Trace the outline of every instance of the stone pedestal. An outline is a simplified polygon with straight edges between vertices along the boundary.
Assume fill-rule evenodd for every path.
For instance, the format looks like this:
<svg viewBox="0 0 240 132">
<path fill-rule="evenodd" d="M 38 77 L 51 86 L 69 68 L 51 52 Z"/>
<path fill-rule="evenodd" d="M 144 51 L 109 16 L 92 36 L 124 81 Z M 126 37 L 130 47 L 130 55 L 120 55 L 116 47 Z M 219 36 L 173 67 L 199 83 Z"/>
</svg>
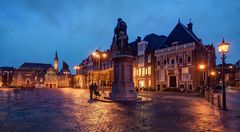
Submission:
<svg viewBox="0 0 240 132">
<path fill-rule="evenodd" d="M 114 66 L 114 81 L 112 86 L 112 90 L 109 95 L 110 98 L 117 101 L 132 101 L 137 100 L 137 94 L 134 87 L 133 78 L 133 57 L 129 55 L 118 55 L 113 58 Z"/>
</svg>

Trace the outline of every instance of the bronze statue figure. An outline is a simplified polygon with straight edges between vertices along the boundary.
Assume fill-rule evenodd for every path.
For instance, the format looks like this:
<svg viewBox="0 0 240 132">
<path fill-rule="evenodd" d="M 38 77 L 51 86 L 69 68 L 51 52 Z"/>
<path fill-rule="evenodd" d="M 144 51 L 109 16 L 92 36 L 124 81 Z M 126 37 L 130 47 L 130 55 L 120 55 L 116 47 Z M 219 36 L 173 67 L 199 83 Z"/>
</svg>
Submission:
<svg viewBox="0 0 240 132">
<path fill-rule="evenodd" d="M 113 45 L 114 43 L 117 47 L 117 54 L 130 54 L 131 52 L 130 48 L 128 44 L 127 26 L 125 22 L 120 18 L 118 18 L 118 22 L 117 25 L 114 30 L 114 38 L 113 42 L 114 40 Z"/>
</svg>

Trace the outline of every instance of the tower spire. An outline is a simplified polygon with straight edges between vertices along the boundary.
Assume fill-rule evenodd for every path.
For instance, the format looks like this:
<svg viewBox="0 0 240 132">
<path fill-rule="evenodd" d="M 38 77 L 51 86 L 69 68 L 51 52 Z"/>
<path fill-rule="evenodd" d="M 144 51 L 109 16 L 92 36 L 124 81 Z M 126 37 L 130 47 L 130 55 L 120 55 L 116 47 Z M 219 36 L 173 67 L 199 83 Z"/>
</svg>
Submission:
<svg viewBox="0 0 240 132">
<path fill-rule="evenodd" d="M 58 58 L 57 51 L 55 52 L 54 63 L 54 69 L 57 74 L 58 72 Z"/>
<path fill-rule="evenodd" d="M 53 59 L 58 59 L 58 55 L 56 50 L 55 54 L 55 58 Z"/>
</svg>

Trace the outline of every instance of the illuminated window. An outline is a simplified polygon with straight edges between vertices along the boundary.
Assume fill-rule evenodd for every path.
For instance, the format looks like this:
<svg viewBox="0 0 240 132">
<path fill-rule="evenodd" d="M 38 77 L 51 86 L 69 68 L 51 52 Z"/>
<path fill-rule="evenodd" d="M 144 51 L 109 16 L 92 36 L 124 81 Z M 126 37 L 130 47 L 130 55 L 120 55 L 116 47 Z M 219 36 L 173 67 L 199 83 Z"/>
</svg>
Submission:
<svg viewBox="0 0 240 132">
<path fill-rule="evenodd" d="M 138 75 L 141 76 L 142 76 L 141 68 L 139 68 L 138 71 Z"/>
<path fill-rule="evenodd" d="M 147 70 L 148 72 L 149 77 L 151 74 L 151 67 L 150 65 L 147 69 L 149 70 Z"/>
<path fill-rule="evenodd" d="M 137 76 L 136 75 L 136 68 L 133 68 L 133 77 Z"/>
<path fill-rule="evenodd" d="M 142 76 L 145 76 L 145 68 L 143 66 L 142 71 Z"/>
<path fill-rule="evenodd" d="M 17 77 L 17 81 L 20 82 L 22 81 L 22 75 L 20 73 Z"/>
<path fill-rule="evenodd" d="M 148 87 L 151 87 L 151 80 L 148 80 Z"/>
<path fill-rule="evenodd" d="M 187 81 L 190 80 L 189 68 L 187 67 L 183 68 L 182 69 L 182 79 L 183 81 Z"/>
<path fill-rule="evenodd" d="M 161 81 L 165 81 L 165 70 L 159 70 L 159 80 Z"/>
<path fill-rule="evenodd" d="M 148 63 L 151 63 L 151 54 L 149 54 L 148 57 Z"/>
<path fill-rule="evenodd" d="M 145 81 L 141 80 L 140 82 L 139 80 L 139 84 L 140 88 L 146 87 L 145 86 Z"/>
</svg>

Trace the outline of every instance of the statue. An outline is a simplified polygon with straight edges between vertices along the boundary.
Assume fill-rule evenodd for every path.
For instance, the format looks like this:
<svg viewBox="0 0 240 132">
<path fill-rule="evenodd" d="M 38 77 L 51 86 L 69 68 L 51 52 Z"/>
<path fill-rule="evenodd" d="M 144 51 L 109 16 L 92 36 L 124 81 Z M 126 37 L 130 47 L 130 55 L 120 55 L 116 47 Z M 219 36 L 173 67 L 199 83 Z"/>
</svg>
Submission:
<svg viewBox="0 0 240 132">
<path fill-rule="evenodd" d="M 118 22 L 117 25 L 114 30 L 114 34 L 113 45 L 114 45 L 118 48 L 116 48 L 117 52 L 117 54 L 131 54 L 131 50 L 128 44 L 127 26 L 125 22 L 120 18 L 118 18 Z"/>
<path fill-rule="evenodd" d="M 112 60 L 114 63 L 113 69 L 114 73 L 114 80 L 112 86 L 112 90 L 109 94 L 109 97 L 114 100 L 119 101 L 135 101 L 139 98 L 137 98 L 137 94 L 134 87 L 133 78 L 133 58 L 132 54 L 131 49 L 128 43 L 127 28 L 127 26 L 125 22 L 120 18 L 119 17 L 117 25 L 114 30 L 114 34 L 113 41 L 111 49 L 113 54 Z"/>
</svg>

